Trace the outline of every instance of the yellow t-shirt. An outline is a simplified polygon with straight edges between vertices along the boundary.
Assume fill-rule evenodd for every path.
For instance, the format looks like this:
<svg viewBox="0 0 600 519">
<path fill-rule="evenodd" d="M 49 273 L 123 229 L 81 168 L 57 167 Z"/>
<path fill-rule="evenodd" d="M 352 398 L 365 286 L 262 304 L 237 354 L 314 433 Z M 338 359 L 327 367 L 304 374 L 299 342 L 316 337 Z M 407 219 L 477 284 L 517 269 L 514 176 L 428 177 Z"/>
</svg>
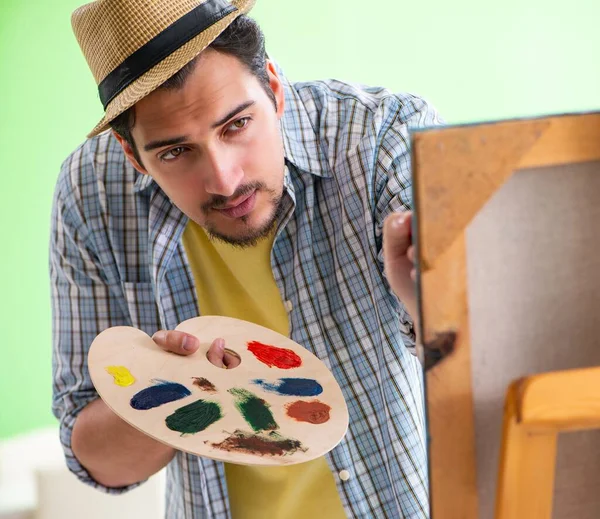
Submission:
<svg viewBox="0 0 600 519">
<path fill-rule="evenodd" d="M 289 337 L 288 317 L 271 271 L 270 254 L 275 234 L 263 240 L 253 247 L 239 248 L 217 241 L 210 240 L 202 228 L 190 220 L 184 232 L 183 242 L 194 277 L 201 315 L 219 315 L 243 319 L 267 327 Z M 323 517 L 329 519 L 346 519 L 333 477 L 325 458 L 321 458 L 297 465 L 277 467 L 261 467 L 237 465 L 226 463 L 225 468 L 232 519 L 304 519 L 314 517 Z"/>
</svg>

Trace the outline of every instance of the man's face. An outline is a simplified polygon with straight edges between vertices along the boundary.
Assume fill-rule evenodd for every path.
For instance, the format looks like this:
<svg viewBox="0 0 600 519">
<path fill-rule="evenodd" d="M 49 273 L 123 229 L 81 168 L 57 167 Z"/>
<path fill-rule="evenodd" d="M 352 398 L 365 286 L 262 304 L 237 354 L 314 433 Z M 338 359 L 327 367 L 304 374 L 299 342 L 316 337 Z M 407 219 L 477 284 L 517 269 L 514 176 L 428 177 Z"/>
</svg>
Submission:
<svg viewBox="0 0 600 519">
<path fill-rule="evenodd" d="M 237 58 L 208 49 L 202 53 L 192 73 L 180 89 L 158 89 L 135 105 L 135 123 L 132 132 L 143 166 L 136 161 L 130 147 L 118 137 L 128 157 L 137 169 L 152 176 L 174 204 L 193 220 L 213 235 L 234 244 L 248 245 L 265 235 L 271 228 L 277 214 L 283 191 L 284 157 L 279 121 L 284 109 L 284 98 L 282 86 L 272 65 L 268 66 L 269 81 L 277 102 L 277 109 L 259 81 Z"/>
</svg>

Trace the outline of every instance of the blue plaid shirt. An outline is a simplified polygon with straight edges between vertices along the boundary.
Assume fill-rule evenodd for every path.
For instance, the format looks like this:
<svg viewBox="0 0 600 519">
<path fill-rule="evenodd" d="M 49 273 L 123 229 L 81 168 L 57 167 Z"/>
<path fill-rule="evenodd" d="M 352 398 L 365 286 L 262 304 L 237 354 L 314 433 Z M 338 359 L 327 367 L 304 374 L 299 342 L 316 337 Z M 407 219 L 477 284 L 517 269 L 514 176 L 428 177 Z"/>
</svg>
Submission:
<svg viewBox="0 0 600 519">
<path fill-rule="evenodd" d="M 426 449 L 421 368 L 414 354 L 412 323 L 401 302 L 391 293 L 383 273 L 382 224 L 388 213 L 411 208 L 409 128 L 440 124 L 436 111 L 418 97 L 334 81 L 291 83 L 282 75 L 287 106 L 281 122 L 285 153 L 284 212 L 279 222 L 271 259 L 274 277 L 289 313 L 291 338 L 313 352 L 329 367 L 342 389 L 350 412 L 350 428 L 341 443 L 326 456 L 347 514 L 351 518 L 424 518 L 429 516 Z M 72 428 L 79 411 L 97 397 L 86 363 L 88 349 L 95 336 L 108 327 L 120 325 L 134 326 L 151 335 L 159 329 L 171 329 L 199 313 L 193 278 L 181 239 L 187 219 L 150 177 L 139 174 L 126 160 L 120 146 L 109 132 L 86 141 L 65 161 L 55 190 L 50 249 L 53 319 L 53 410 L 60 423 L 61 438 L 69 468 L 83 481 L 111 493 L 128 489 L 106 489 L 94 481 L 74 456 L 71 447 Z M 230 517 L 223 464 L 179 451 L 167 469 L 167 518 L 222 519 Z M 346 481 L 339 478 L 342 469 L 351 475 Z"/>
</svg>

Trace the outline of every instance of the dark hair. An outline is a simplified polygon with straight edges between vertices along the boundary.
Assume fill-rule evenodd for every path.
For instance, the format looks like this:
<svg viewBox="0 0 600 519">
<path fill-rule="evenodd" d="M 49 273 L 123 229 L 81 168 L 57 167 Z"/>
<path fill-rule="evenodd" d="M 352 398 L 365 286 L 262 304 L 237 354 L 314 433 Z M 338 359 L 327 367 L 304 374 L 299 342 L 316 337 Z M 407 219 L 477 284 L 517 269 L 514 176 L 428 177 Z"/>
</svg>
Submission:
<svg viewBox="0 0 600 519">
<path fill-rule="evenodd" d="M 264 34 L 256 22 L 245 15 L 241 15 L 235 20 L 207 47 L 219 52 L 236 57 L 258 80 L 276 107 L 275 95 L 270 87 L 266 66 L 266 58 Z M 134 106 L 119 115 L 109 123 L 112 129 L 122 137 L 132 148 L 135 158 L 141 163 L 139 153 L 132 136 L 132 129 L 135 123 L 135 117 Z M 195 67 L 198 57 L 196 57 L 160 86 L 159 89 L 178 89 L 182 88 Z"/>
</svg>

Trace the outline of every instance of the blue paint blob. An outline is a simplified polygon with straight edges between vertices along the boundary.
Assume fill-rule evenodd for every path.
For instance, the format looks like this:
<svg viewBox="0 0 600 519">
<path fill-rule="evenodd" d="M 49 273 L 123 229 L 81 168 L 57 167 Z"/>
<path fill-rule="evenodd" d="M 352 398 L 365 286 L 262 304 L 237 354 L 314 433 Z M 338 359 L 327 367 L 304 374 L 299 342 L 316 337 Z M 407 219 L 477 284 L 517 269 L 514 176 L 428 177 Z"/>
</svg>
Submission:
<svg viewBox="0 0 600 519">
<path fill-rule="evenodd" d="M 292 396 L 316 396 L 324 392 L 322 387 L 315 379 L 297 378 L 281 378 L 273 383 L 269 383 L 261 379 L 254 380 L 253 383 L 258 385 L 267 391 L 273 392 L 281 395 Z"/>
<path fill-rule="evenodd" d="M 181 384 L 162 380 L 154 380 L 155 384 L 140 391 L 133 396 L 130 402 L 131 407 L 137 410 L 148 410 L 159 406 L 169 402 L 176 401 L 191 395 L 191 391 Z"/>
</svg>

